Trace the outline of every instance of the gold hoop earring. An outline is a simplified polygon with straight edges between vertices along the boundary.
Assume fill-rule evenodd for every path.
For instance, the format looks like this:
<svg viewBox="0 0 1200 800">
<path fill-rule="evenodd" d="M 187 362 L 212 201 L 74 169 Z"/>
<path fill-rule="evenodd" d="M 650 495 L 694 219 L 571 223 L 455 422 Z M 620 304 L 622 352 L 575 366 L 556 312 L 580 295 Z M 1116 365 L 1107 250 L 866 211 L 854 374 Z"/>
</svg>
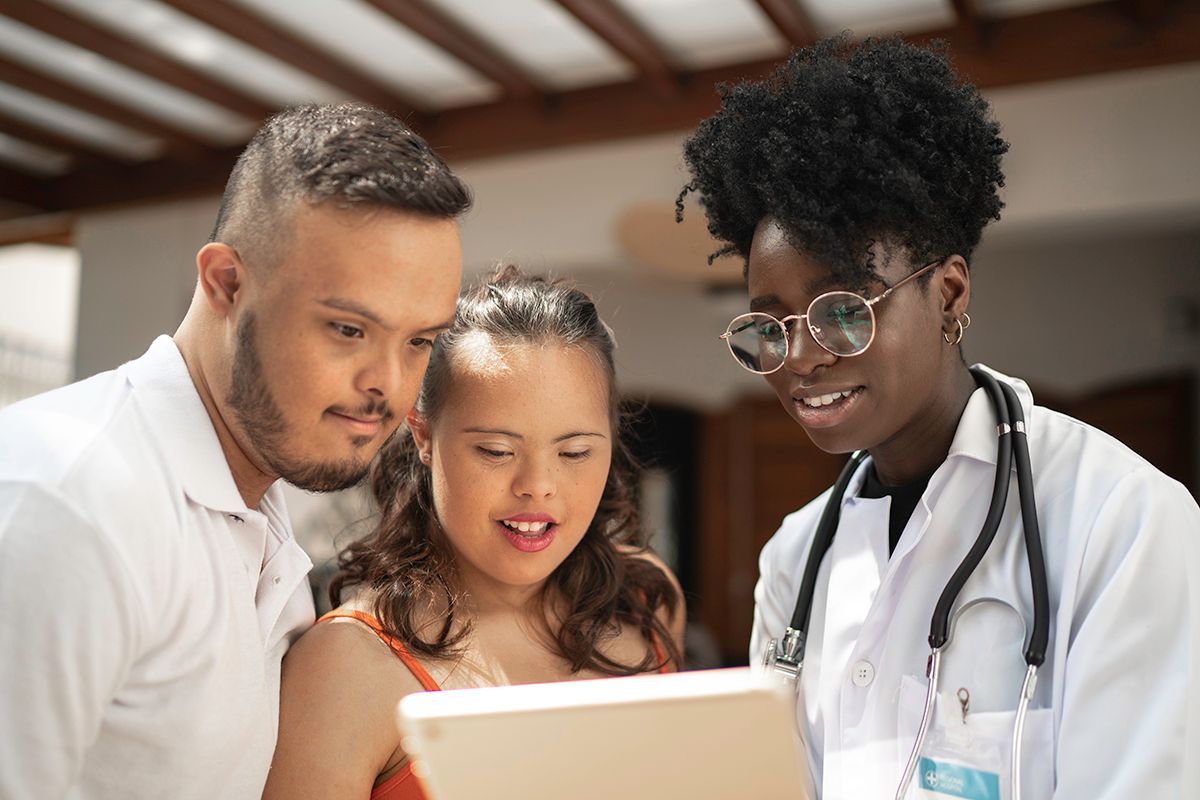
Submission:
<svg viewBox="0 0 1200 800">
<path fill-rule="evenodd" d="M 965 320 L 962 326 L 964 330 L 970 327 L 971 323 L 971 319 L 968 313 L 964 312 L 961 319 Z"/>
<path fill-rule="evenodd" d="M 961 341 L 966 327 L 960 319 L 956 319 L 955 322 L 957 326 L 957 335 L 952 341 L 949 334 L 943 332 L 944 341 L 949 345 L 953 346 L 958 345 Z M 967 325 L 969 325 L 969 316 Z"/>
</svg>

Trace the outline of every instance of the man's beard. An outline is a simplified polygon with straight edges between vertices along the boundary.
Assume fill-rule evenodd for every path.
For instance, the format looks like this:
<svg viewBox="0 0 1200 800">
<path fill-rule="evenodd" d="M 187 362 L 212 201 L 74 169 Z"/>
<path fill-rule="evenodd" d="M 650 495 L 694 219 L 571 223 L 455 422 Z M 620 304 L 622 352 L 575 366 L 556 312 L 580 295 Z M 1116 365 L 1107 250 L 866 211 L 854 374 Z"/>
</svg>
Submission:
<svg viewBox="0 0 1200 800">
<path fill-rule="evenodd" d="M 226 399 L 255 454 L 278 476 L 301 489 L 316 492 L 339 491 L 359 484 L 369 471 L 369 462 L 351 458 L 330 462 L 304 462 L 288 454 L 284 444 L 291 432 L 263 377 L 262 364 L 257 353 L 255 316 L 248 311 L 239 322 L 230 389 Z M 373 403 L 373 408 L 361 410 L 361 416 L 371 416 L 383 411 L 384 425 L 391 417 L 391 412 Z M 370 437 L 360 437 L 353 442 L 364 446 Z"/>
</svg>

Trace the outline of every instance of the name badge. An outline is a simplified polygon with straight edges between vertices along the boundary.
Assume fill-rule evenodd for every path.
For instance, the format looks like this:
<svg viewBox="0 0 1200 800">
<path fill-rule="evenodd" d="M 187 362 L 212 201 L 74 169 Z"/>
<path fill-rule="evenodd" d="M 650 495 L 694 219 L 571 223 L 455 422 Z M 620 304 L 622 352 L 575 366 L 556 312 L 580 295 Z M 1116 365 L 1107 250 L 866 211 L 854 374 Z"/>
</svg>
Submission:
<svg viewBox="0 0 1200 800">
<path fill-rule="evenodd" d="M 1000 800 L 1000 782 L 998 774 L 971 768 L 963 765 L 920 757 L 917 776 L 920 788 L 926 792 L 970 800 Z"/>
</svg>

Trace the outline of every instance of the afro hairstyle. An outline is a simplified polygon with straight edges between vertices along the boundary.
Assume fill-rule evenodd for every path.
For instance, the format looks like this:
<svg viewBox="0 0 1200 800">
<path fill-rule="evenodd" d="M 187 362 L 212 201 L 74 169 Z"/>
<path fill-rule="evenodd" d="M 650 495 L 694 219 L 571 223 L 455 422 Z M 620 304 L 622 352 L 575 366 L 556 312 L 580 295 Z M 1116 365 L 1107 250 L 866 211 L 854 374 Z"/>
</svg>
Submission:
<svg viewBox="0 0 1200 800">
<path fill-rule="evenodd" d="M 684 145 L 684 157 L 692 178 L 676 200 L 679 219 L 687 193 L 697 193 L 712 235 L 726 245 L 709 258 L 736 253 L 748 259 L 755 228 L 769 216 L 782 227 L 794 247 L 828 268 L 840 285 L 860 288 L 877 279 L 872 246 L 902 247 L 916 267 L 956 253 L 969 260 L 985 225 L 1000 214 L 1001 156 L 1009 149 L 977 88 L 960 82 L 941 50 L 920 48 L 895 37 L 853 43 L 844 34 L 796 51 L 767 80 L 720 86 L 721 110 L 701 123 Z"/>
</svg>

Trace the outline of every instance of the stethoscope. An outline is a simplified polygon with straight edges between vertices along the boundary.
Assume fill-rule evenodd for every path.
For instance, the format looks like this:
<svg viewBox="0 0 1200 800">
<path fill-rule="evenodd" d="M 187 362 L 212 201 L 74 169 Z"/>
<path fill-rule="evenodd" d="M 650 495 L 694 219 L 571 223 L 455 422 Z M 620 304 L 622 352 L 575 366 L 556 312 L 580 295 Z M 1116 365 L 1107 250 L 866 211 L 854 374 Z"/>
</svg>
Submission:
<svg viewBox="0 0 1200 800">
<path fill-rule="evenodd" d="M 1020 799 L 1020 756 L 1025 716 L 1035 688 L 1038 668 L 1044 663 L 1049 633 L 1048 582 L 1037 518 L 1028 445 L 1022 409 L 1014 389 L 978 368 L 970 370 L 977 384 L 986 389 L 999 420 L 996 471 L 990 504 L 981 532 L 943 590 L 933 613 L 928 640 L 931 648 L 926 669 L 928 686 L 920 727 L 895 798 L 903 800 L 912 781 L 933 714 L 938 685 L 942 652 L 949 645 L 952 609 L 964 585 L 980 563 L 998 531 L 1008 495 L 1012 467 L 1015 459 L 1024 536 L 1032 588 L 1034 623 L 1024 655 L 1027 668 L 1018 702 L 1011 745 L 1012 798 Z M 799 685 L 818 570 L 835 537 L 845 490 L 868 453 L 857 450 L 839 475 L 821 516 L 808 555 L 799 593 L 790 622 L 781 640 L 771 639 L 765 657 L 766 666 Z"/>
</svg>

